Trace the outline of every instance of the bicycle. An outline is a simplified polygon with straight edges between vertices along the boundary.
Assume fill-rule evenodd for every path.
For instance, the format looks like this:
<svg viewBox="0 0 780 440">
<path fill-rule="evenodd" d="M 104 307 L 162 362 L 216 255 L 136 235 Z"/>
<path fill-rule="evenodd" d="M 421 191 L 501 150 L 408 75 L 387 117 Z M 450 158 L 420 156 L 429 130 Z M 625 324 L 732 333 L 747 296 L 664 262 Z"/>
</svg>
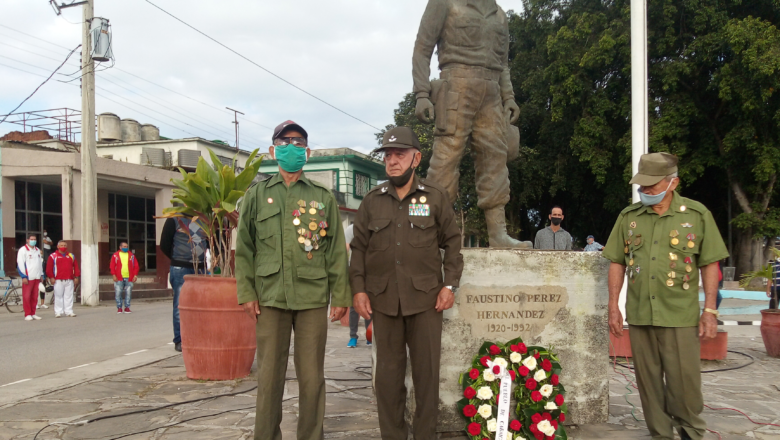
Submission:
<svg viewBox="0 0 780 440">
<path fill-rule="evenodd" d="M 4 279 L 0 280 L 0 283 L 5 282 L 7 284 L 4 292 L 0 298 L 0 306 L 5 305 L 7 309 L 11 313 L 17 313 L 23 311 L 23 304 L 22 295 L 20 294 L 21 290 L 18 286 L 13 286 L 14 277 L 9 277 L 9 279 Z"/>
</svg>

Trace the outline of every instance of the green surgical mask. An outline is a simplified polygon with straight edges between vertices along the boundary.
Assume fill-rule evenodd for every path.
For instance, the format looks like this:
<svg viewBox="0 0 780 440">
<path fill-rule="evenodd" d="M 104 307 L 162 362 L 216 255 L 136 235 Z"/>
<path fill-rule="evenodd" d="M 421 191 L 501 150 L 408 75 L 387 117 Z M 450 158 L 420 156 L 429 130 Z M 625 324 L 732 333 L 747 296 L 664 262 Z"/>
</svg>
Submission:
<svg viewBox="0 0 780 440">
<path fill-rule="evenodd" d="M 306 148 L 298 147 L 292 144 L 285 145 L 277 145 L 274 149 L 274 157 L 284 171 L 292 173 L 300 171 L 307 162 L 307 153 Z"/>
</svg>

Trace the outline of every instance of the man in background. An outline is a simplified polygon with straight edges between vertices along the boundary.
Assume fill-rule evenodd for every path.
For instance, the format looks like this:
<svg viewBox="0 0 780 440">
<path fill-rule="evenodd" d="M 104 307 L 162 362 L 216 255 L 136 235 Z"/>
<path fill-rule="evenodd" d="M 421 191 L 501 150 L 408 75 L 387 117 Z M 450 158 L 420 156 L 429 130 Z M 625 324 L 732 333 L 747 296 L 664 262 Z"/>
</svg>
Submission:
<svg viewBox="0 0 780 440">
<path fill-rule="evenodd" d="M 51 254 L 47 263 L 46 275 L 50 284 L 54 285 L 55 305 L 55 319 L 63 316 L 74 317 L 77 315 L 73 312 L 74 291 L 79 282 L 80 270 L 74 255 L 68 252 L 67 244 L 63 239 L 57 243 L 57 251 Z"/>
<path fill-rule="evenodd" d="M 347 346 L 349 348 L 356 348 L 358 339 L 358 331 L 360 316 L 354 307 L 350 307 L 349 317 L 350 339 Z M 349 258 L 351 258 L 351 253 L 350 244 L 354 236 L 353 229 L 355 224 L 350 224 L 345 230 L 345 234 Z M 364 319 L 365 328 L 367 332 L 372 319 Z M 367 341 L 366 343 L 369 347 L 372 343 L 368 340 L 368 336 L 366 336 Z"/>
<path fill-rule="evenodd" d="M 603 251 L 604 246 L 597 242 L 596 243 L 593 235 L 589 235 L 587 238 L 587 244 L 584 249 L 585 252 Z"/>
<path fill-rule="evenodd" d="M 22 293 L 23 307 L 25 314 L 24 320 L 29 321 L 42 319 L 35 313 L 38 297 L 38 288 L 42 275 L 42 262 L 41 251 L 37 246 L 37 236 L 29 233 L 26 244 L 19 249 L 17 255 L 17 271 L 22 280 Z"/>
<path fill-rule="evenodd" d="M 133 285 L 136 281 L 139 270 L 139 265 L 135 256 L 132 252 L 129 252 L 129 247 L 128 243 L 124 241 L 120 243 L 120 249 L 112 256 L 110 264 L 110 271 L 114 281 L 116 306 L 117 305 L 117 314 L 126 313 L 131 313 L 130 306 Z M 123 299 L 122 294 L 124 290 L 126 292 L 124 300 L 124 309 L 123 306 Z"/>
<path fill-rule="evenodd" d="M 534 245 L 534 249 L 541 250 L 572 250 L 572 240 L 571 235 L 560 226 L 564 218 L 563 212 L 561 207 L 556 205 L 552 208 L 548 217 L 550 221 L 550 225 L 543 229 L 537 232 Z"/>
<path fill-rule="evenodd" d="M 48 234 L 46 229 L 44 229 L 42 235 L 42 253 L 43 257 L 42 262 L 42 280 L 39 286 L 40 296 L 40 300 L 37 306 L 38 309 L 49 309 L 48 305 L 45 304 L 46 294 L 48 292 L 53 292 L 53 286 L 47 288 L 44 283 L 46 266 L 48 259 L 52 252 L 54 247 L 53 240 Z"/>
</svg>

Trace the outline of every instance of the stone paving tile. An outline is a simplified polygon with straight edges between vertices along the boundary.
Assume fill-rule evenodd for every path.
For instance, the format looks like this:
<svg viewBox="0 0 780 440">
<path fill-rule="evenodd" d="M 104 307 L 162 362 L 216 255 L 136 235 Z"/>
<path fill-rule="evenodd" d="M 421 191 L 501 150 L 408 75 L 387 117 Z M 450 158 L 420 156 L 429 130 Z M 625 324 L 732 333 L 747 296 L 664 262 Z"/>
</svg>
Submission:
<svg viewBox="0 0 780 440">
<path fill-rule="evenodd" d="M 184 404 L 146 413 L 113 418 L 80 426 L 58 425 L 48 427 L 37 439 L 102 439 L 149 429 L 154 431 L 125 438 L 138 440 L 201 439 L 252 439 L 255 418 L 256 381 L 254 376 L 235 381 L 209 382 L 187 380 L 181 356 L 166 360 L 57 392 L 41 396 L 0 410 L 0 439 L 31 439 L 38 430 L 50 423 L 72 422 L 105 415 L 118 414 L 227 393 L 238 394 Z M 348 329 L 333 324 L 330 328 L 326 356 L 326 399 L 325 438 L 380 439 L 375 400 L 365 371 L 355 367 L 370 367 L 370 348 L 362 345 L 355 349 L 347 349 Z M 741 410 L 758 422 L 780 424 L 780 360 L 767 357 L 759 336 L 740 336 L 730 339 L 730 346 L 755 357 L 755 363 L 745 368 L 703 375 L 704 402 L 714 408 L 729 407 Z M 628 380 L 634 381 L 633 374 L 624 368 L 615 367 L 610 380 L 610 416 L 607 424 L 567 427 L 570 439 L 629 440 L 650 438 L 644 422 L 638 392 L 628 384 L 631 394 L 626 398 Z M 737 412 L 705 409 L 703 416 L 711 429 L 719 432 L 722 440 L 753 438 L 780 440 L 780 427 L 756 425 Z M 283 405 L 282 433 L 285 439 L 294 439 L 299 413 L 293 356 L 294 347 L 290 353 Z M 728 360 L 703 362 L 702 369 L 738 367 L 748 361 L 744 356 L 730 353 Z M 441 439 L 467 439 L 462 433 L 442 433 Z M 714 439 L 718 436 L 709 432 L 704 439 Z"/>
</svg>

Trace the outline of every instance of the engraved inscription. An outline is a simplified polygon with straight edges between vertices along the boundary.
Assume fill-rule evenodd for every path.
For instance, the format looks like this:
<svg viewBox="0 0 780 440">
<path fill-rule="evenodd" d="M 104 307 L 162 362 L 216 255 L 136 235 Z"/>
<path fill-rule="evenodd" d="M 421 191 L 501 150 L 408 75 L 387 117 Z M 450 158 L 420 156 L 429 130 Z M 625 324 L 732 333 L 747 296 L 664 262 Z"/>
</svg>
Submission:
<svg viewBox="0 0 780 440">
<path fill-rule="evenodd" d="M 459 288 L 457 300 L 460 315 L 471 324 L 472 335 L 476 338 L 506 340 L 521 335 L 524 339 L 538 336 L 553 319 L 560 309 L 568 304 L 568 294 L 563 286 L 531 286 L 491 287 L 464 285 Z"/>
</svg>

